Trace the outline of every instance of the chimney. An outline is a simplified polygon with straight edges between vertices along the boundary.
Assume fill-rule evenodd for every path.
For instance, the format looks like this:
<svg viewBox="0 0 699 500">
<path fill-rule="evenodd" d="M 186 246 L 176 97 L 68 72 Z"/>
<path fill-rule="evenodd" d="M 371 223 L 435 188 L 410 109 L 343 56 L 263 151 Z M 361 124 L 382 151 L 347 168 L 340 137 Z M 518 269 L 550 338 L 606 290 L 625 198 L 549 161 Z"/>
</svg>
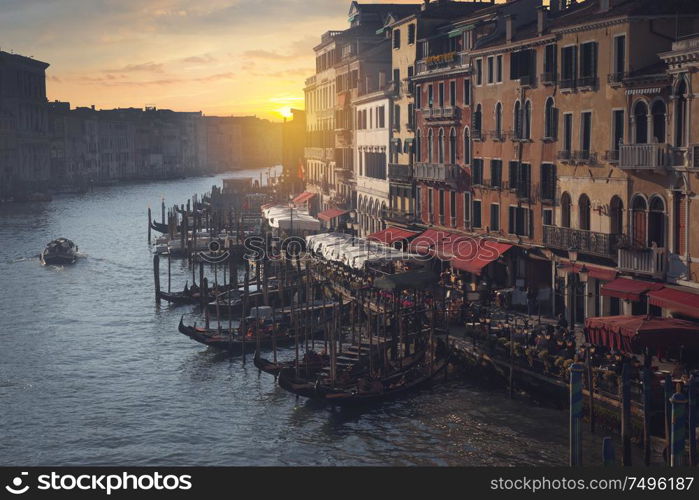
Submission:
<svg viewBox="0 0 699 500">
<path fill-rule="evenodd" d="M 513 35 L 513 20 L 514 16 L 512 15 L 507 15 L 506 17 L 505 15 L 506 37 L 506 42 L 509 43 L 512 41 Z"/>
<path fill-rule="evenodd" d="M 611 0 L 599 0 L 599 7 L 600 5 L 599 11 L 600 13 L 604 13 L 610 11 L 613 6 L 613 1 Z"/>
<path fill-rule="evenodd" d="M 543 34 L 546 27 L 547 11 L 543 5 L 537 8 L 537 32 L 540 37 Z"/>
</svg>

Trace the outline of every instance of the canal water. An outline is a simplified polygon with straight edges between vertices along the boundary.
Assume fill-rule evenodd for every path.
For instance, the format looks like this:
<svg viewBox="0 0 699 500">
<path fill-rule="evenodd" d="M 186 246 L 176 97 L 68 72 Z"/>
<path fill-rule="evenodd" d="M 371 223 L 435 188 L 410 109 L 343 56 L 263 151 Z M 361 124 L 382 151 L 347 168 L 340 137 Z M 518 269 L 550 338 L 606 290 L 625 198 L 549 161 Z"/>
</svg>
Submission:
<svg viewBox="0 0 699 500">
<path fill-rule="evenodd" d="M 522 395 L 510 401 L 504 391 L 488 389 L 473 381 L 461 380 L 374 408 L 332 412 L 298 400 L 275 385 L 273 378 L 236 358 L 229 359 L 177 333 L 180 314 L 192 314 L 189 308 L 156 307 L 153 297 L 152 258 L 147 242 L 147 204 L 158 214 L 161 195 L 170 206 L 221 183 L 220 177 L 206 177 L 158 183 L 118 185 L 81 195 L 62 196 L 50 202 L 0 205 L 0 465 L 507 465 L 564 465 L 567 461 L 567 415 L 564 411 L 539 406 Z M 75 241 L 84 256 L 72 267 L 41 267 L 37 255 L 48 241 L 62 235 Z M 586 456 L 599 464 L 601 437 L 586 439 Z M 173 290 L 183 287 L 187 272 L 175 263 Z"/>
</svg>

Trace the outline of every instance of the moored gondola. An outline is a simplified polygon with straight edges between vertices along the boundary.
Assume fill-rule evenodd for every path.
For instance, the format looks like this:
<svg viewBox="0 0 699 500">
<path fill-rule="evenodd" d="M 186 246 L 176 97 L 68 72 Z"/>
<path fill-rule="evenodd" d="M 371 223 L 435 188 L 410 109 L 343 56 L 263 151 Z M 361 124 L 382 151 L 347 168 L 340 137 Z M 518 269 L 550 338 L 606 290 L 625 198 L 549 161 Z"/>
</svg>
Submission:
<svg viewBox="0 0 699 500">
<path fill-rule="evenodd" d="M 326 354 L 319 354 L 313 351 L 308 351 L 299 363 L 299 370 L 305 374 L 313 374 L 321 370 L 329 364 L 329 356 Z M 295 360 L 287 361 L 280 361 L 274 362 L 261 357 L 259 352 L 255 352 L 254 365 L 261 371 L 276 376 L 284 369 L 289 368 L 296 369 L 296 364 Z"/>
<path fill-rule="evenodd" d="M 248 333 L 241 335 L 238 328 L 234 328 L 230 330 L 226 328 L 206 328 L 184 325 L 182 317 L 178 327 L 179 332 L 204 345 L 224 350 L 227 350 L 234 354 L 239 354 L 243 352 L 243 349 L 250 353 L 254 352 L 259 342 L 260 349 L 271 349 L 275 344 L 278 346 L 287 346 L 292 344 L 294 340 L 293 336 L 287 331 L 274 329 L 259 333 L 259 337 Z"/>
</svg>

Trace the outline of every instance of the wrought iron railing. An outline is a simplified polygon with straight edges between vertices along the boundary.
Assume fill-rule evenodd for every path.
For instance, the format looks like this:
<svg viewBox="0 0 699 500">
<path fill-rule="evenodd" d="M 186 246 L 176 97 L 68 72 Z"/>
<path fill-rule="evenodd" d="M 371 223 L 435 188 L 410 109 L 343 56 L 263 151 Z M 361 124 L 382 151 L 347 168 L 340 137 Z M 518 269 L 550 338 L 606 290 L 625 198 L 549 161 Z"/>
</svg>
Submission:
<svg viewBox="0 0 699 500">
<path fill-rule="evenodd" d="M 557 249 L 566 250 L 573 248 L 577 248 L 579 252 L 609 258 L 616 258 L 619 245 L 624 239 L 622 235 L 602 233 L 590 231 L 555 226 L 543 225 L 543 241 L 546 246 Z"/>
</svg>

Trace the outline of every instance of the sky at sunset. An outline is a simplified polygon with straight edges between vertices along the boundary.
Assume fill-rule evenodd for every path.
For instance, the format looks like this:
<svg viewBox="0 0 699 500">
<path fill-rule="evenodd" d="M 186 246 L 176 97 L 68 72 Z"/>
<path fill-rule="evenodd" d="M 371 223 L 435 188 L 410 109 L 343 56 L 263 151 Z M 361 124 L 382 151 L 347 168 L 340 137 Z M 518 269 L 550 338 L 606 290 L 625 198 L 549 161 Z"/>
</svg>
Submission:
<svg viewBox="0 0 699 500">
<path fill-rule="evenodd" d="M 350 0 L 3 0 L 0 18 L 0 49 L 18 53 L 51 63 L 47 73 L 47 91 L 49 99 L 68 101 L 74 106 L 94 105 L 99 108 L 154 106 L 184 111 L 201 111 L 209 115 L 253 114 L 278 121 L 289 107 L 303 107 L 303 80 L 314 73 L 314 58 L 312 48 L 326 29 L 346 29 Z M 399 0 L 392 3 L 416 3 Z"/>
</svg>

